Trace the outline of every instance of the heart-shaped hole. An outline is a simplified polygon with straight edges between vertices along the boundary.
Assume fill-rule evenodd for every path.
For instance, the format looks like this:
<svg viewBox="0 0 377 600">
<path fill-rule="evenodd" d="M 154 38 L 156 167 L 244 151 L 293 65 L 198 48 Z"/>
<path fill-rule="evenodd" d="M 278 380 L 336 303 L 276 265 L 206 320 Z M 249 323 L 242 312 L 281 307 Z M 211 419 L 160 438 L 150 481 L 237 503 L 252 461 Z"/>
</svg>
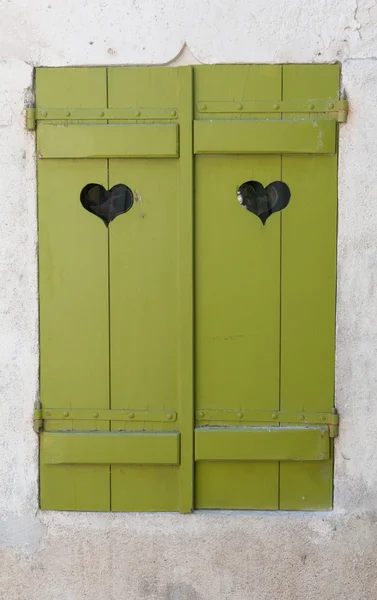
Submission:
<svg viewBox="0 0 377 600">
<path fill-rule="evenodd" d="M 98 217 L 104 222 L 106 226 L 118 216 L 129 211 L 133 204 L 134 199 L 133 194 L 130 188 L 123 184 L 118 184 L 114 186 L 108 191 L 101 184 L 90 183 L 83 188 L 80 195 L 80 200 L 83 207 L 90 212 Z"/>
<path fill-rule="evenodd" d="M 266 188 L 259 181 L 247 181 L 238 188 L 237 194 L 237 198 L 240 204 L 249 211 L 259 217 L 264 226 L 269 216 L 284 209 L 289 203 L 291 194 L 288 186 L 283 181 L 276 181 L 269 184 Z"/>
</svg>

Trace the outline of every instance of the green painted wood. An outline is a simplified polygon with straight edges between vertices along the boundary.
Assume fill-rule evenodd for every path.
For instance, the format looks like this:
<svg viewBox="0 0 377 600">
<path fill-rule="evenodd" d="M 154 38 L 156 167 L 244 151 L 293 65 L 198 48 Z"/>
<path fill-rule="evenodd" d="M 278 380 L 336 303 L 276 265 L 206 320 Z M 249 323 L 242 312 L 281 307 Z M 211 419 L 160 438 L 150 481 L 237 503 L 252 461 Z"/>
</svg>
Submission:
<svg viewBox="0 0 377 600">
<path fill-rule="evenodd" d="M 177 466 L 165 465 L 117 465 L 112 467 L 112 474 L 114 470 L 117 475 L 112 477 L 111 487 L 112 491 L 112 511 L 147 512 L 170 512 L 177 511 L 179 506 L 179 469 Z"/>
<path fill-rule="evenodd" d="M 40 508 L 44 510 L 67 511 L 97 511 L 101 512 L 110 510 L 109 492 L 110 488 L 110 468 L 106 465 L 52 465 L 46 464 L 40 461 Z"/>
<path fill-rule="evenodd" d="M 99 108 L 76 108 L 69 107 L 28 109 L 28 111 L 34 111 L 34 113 L 28 113 L 29 120 L 33 118 L 40 122 L 47 121 L 62 120 L 68 124 L 75 121 L 83 122 L 96 120 L 101 123 L 105 123 L 111 120 L 117 121 L 124 120 L 138 121 L 142 122 L 147 119 L 168 120 L 173 121 L 178 118 L 177 110 L 172 108 L 152 107 L 134 107 L 130 108 L 109 108 L 105 107 Z"/>
<path fill-rule="evenodd" d="M 249 114 L 245 115 L 237 109 L 231 117 L 220 114 L 209 113 L 208 107 L 210 102 L 227 102 L 246 103 L 250 101 L 266 101 L 271 100 L 275 102 L 281 98 L 281 65 L 196 65 L 194 69 L 195 97 L 195 119 L 217 119 L 232 118 L 241 120 L 250 118 Z M 256 113 L 254 118 L 277 118 L 268 113 Z M 199 111 L 198 107 L 203 104 L 208 106 L 205 111 Z"/>
<path fill-rule="evenodd" d="M 127 410 L 83 409 L 71 409 L 64 408 L 60 409 L 40 409 L 37 413 L 38 417 L 44 421 L 55 420 L 60 420 L 66 423 L 73 422 L 73 430 L 77 425 L 77 421 L 87 420 L 104 421 L 119 421 L 126 422 L 130 421 L 170 422 L 176 421 L 177 417 L 177 413 L 173 411 L 155 411 L 147 410 L 143 411 Z"/>
<path fill-rule="evenodd" d="M 109 186 L 124 182 L 133 191 L 135 200 L 133 209 L 116 219 L 109 227 L 109 266 L 111 374 L 111 409 L 121 409 L 127 407 L 137 410 L 174 410 L 178 415 L 178 421 L 169 423 L 131 422 L 122 424 L 112 423 L 112 431 L 122 428 L 131 431 L 141 430 L 158 432 L 180 430 L 182 424 L 179 401 L 179 370 L 180 324 L 179 307 L 180 287 L 178 258 L 179 254 L 178 215 L 180 164 L 178 160 L 160 158 L 148 159 L 131 159 L 110 159 L 109 164 Z M 179 509 L 179 467 L 167 468 L 161 465 L 152 467 L 138 466 L 131 469 L 113 465 L 111 472 L 112 510 L 143 510 L 150 511 Z M 174 69 L 129 68 L 131 69 L 108 69 L 108 106 L 115 109 L 124 106 L 142 106 L 179 107 L 178 86 L 178 72 Z M 160 127 L 175 127 L 175 125 L 164 125 Z M 152 121 L 146 128 L 154 126 Z"/>
<path fill-rule="evenodd" d="M 281 336 L 281 410 L 331 411 L 334 399 L 336 273 L 337 181 L 337 156 L 287 156 L 282 159 L 283 180 L 290 186 L 292 196 L 289 207 L 282 214 L 282 313 Z M 286 510 L 307 510 L 330 509 L 332 505 L 332 460 L 320 464 L 281 464 L 280 508 Z M 283 97 L 287 100 L 296 100 L 304 94 L 313 97 L 337 97 L 339 88 L 339 65 L 289 65 L 283 67 Z"/>
<path fill-rule="evenodd" d="M 208 114 L 219 113 L 232 113 L 235 115 L 241 115 L 245 118 L 250 118 L 248 113 L 289 113 L 292 115 L 306 111 L 308 115 L 321 113 L 327 118 L 342 120 L 348 107 L 346 100 L 329 99 L 325 100 L 321 99 L 308 100 L 303 98 L 302 100 L 274 101 L 275 100 L 265 101 L 214 101 L 199 103 L 196 106 L 198 113 Z"/>
<path fill-rule="evenodd" d="M 333 115 L 310 111 L 308 98 L 323 102 L 338 97 L 338 65 L 230 66 L 170 68 L 82 69 L 37 69 L 37 111 L 49 109 L 37 127 L 40 251 L 41 353 L 41 396 L 43 409 L 93 415 L 91 419 L 45 419 L 41 443 L 41 508 L 64 510 L 189 511 L 196 508 L 320 510 L 332 507 L 332 446 L 327 429 L 282 427 L 272 414 L 330 413 L 333 401 L 336 214 L 336 154 L 337 126 Z M 291 187 L 292 201 L 283 213 L 273 215 L 265 225 L 237 204 L 237 186 L 251 178 L 266 184 L 282 178 Z M 106 228 L 98 218 L 81 208 L 78 191 L 92 181 L 108 187 L 123 182 L 134 191 L 134 207 Z M 124 121 L 84 123 L 50 120 L 61 107 L 98 111 L 124 111 Z M 245 112 L 244 106 L 280 101 L 308 106 L 308 112 L 293 115 L 308 120 L 293 120 L 288 112 Z M 271 415 L 270 428 L 245 430 L 245 417 L 253 411 Z M 75 456 L 76 464 L 50 464 L 45 444 L 50 438 L 58 456 Z M 109 421 L 94 414 L 110 415 L 109 408 L 146 416 Z M 197 415 L 195 479 L 193 475 L 194 407 Z M 218 415 L 210 424 L 224 428 L 210 430 L 199 413 Z M 111 157 L 73 160 L 42 159 L 47 156 Z M 148 414 L 165 414 L 170 410 L 178 419 L 148 419 Z M 173 451 L 166 438 L 174 445 L 174 464 L 161 464 Z M 141 107 L 133 125 L 130 120 L 135 107 Z M 193 130 L 196 150 L 205 154 L 193 156 Z M 89 464 L 84 461 L 96 459 L 107 464 Z M 180 159 L 177 150 L 177 126 L 180 140 Z M 122 464 L 127 457 L 139 464 Z M 193 299 L 196 319 L 193 337 Z M 179 436 L 181 440 L 181 457 L 178 465 Z M 195 407 L 193 382 L 195 365 Z"/>
<path fill-rule="evenodd" d="M 256 410 L 252 411 L 244 410 L 207 410 L 201 410 L 196 412 L 196 420 L 202 425 L 211 425 L 215 422 L 232 422 L 236 421 L 240 424 L 247 423 L 264 423 L 268 422 L 272 425 L 279 423 L 290 424 L 298 424 L 302 425 L 311 424 L 330 425 L 337 428 L 339 420 L 338 414 L 313 412 L 298 412 L 264 411 Z M 41 418 L 38 413 L 37 417 Z"/>
<path fill-rule="evenodd" d="M 48 433 L 41 433 L 41 443 L 42 461 L 46 464 L 135 464 L 169 464 L 174 465 L 179 463 L 179 434 L 175 432 L 154 433 L 150 432 L 94 432 Z"/>
<path fill-rule="evenodd" d="M 86 68 L 66 67 L 64 68 L 36 68 L 36 105 L 37 109 L 44 109 L 45 107 L 56 108 L 61 108 L 66 106 L 70 106 L 78 108 L 95 108 L 106 106 L 106 68 Z"/>
<path fill-rule="evenodd" d="M 84 160 L 80 161 L 38 160 L 39 289 L 40 313 L 40 393 L 43 408 L 109 408 L 108 340 L 107 249 L 107 232 L 102 223 L 83 209 L 80 202 L 80 191 L 85 184 L 94 181 L 107 186 L 107 160 Z M 109 466 L 86 467 L 82 465 L 54 467 L 45 464 L 43 451 L 41 447 L 40 488 L 40 503 L 42 509 L 69 510 L 110 510 Z M 36 104 L 56 106 L 67 104 L 97 106 L 106 102 L 106 69 L 36 69 Z M 60 420 L 45 422 L 45 430 L 70 429 L 73 425 Z M 109 429 L 108 422 L 97 423 L 90 420 L 80 422 L 80 429 Z"/>
<path fill-rule="evenodd" d="M 333 442 L 330 446 L 331 453 L 329 460 L 320 462 L 289 462 L 281 463 L 280 478 L 280 502 L 279 506 L 280 510 L 301 511 L 327 511 L 332 509 L 333 489 Z"/>
<path fill-rule="evenodd" d="M 267 410 L 278 410 L 279 375 L 280 233 L 279 214 L 273 215 L 265 228 L 259 219 L 239 205 L 236 192 L 239 185 L 250 178 L 257 177 L 265 185 L 280 177 L 280 156 L 238 157 L 219 157 L 197 157 L 195 177 L 195 236 L 196 366 L 196 411 L 212 409 Z"/>
<path fill-rule="evenodd" d="M 121 125 L 63 125 L 39 124 L 38 129 L 38 137 L 37 150 L 39 158 L 85 158 L 144 157 L 178 157 L 178 126 L 173 124 L 165 125 L 145 125 L 141 124 Z"/>
<path fill-rule="evenodd" d="M 321 461 L 329 459 L 329 432 L 328 427 L 284 427 L 255 427 L 247 428 L 227 427 L 195 428 L 195 460 L 231 460 L 236 461 L 241 460 L 272 461 Z"/>
<path fill-rule="evenodd" d="M 291 120 L 229 121 L 219 121 L 214 120 L 194 122 L 194 154 L 254 154 L 267 153 L 290 154 L 294 153 L 317 154 L 330 154 L 335 152 L 336 121 L 332 120 L 309 119 L 305 120 Z"/>
<path fill-rule="evenodd" d="M 179 235 L 178 250 L 179 294 L 178 300 L 179 306 L 178 319 L 179 334 L 178 353 L 178 370 L 179 374 L 178 385 L 181 440 L 181 459 L 179 489 L 179 510 L 183 513 L 188 513 L 193 509 L 194 503 L 194 361 L 193 285 L 193 242 L 194 230 L 193 205 L 194 201 L 193 176 L 193 136 L 192 129 L 193 107 L 193 72 L 191 67 L 185 67 L 178 70 L 180 129 L 179 195 L 178 200 L 178 229 Z"/>
<path fill-rule="evenodd" d="M 277 410 L 279 394 L 280 245 L 280 224 L 278 215 L 272 215 L 267 228 L 253 215 L 240 206 L 237 200 L 237 188 L 243 182 L 256 178 L 265 185 L 280 178 L 280 156 L 233 156 L 195 156 L 195 374 L 195 411 L 236 409 L 241 410 Z M 249 508 L 278 507 L 278 476 L 277 463 L 273 465 L 247 461 L 240 471 L 236 464 L 234 475 L 225 462 L 204 466 L 197 462 L 195 470 L 195 501 L 198 508 L 230 508 L 229 490 L 234 489 L 233 502 L 235 507 Z M 245 89 L 244 100 L 280 98 L 281 85 L 280 68 L 266 69 L 266 80 L 263 88 L 263 68 L 214 68 L 195 71 L 195 105 L 200 100 L 239 98 Z M 259 488 L 257 493 L 245 494 L 236 478 L 241 472 L 244 479 L 250 482 L 256 474 Z"/>
<path fill-rule="evenodd" d="M 246 510 L 250 509 L 259 510 L 278 510 L 278 462 L 240 461 L 197 461 L 195 468 L 195 508 L 200 509 L 209 509 Z"/>
</svg>

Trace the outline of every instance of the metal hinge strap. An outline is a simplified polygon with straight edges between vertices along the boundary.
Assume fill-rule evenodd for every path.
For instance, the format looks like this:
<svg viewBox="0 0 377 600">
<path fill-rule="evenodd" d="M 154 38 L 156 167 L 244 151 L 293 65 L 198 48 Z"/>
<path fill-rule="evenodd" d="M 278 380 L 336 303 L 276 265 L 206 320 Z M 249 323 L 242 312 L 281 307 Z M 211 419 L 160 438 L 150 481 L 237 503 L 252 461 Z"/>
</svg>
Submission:
<svg viewBox="0 0 377 600">
<path fill-rule="evenodd" d="M 67 408 L 51 409 L 42 408 L 37 404 L 34 411 L 34 429 L 37 433 L 42 430 L 44 421 L 60 420 L 71 421 L 93 420 L 98 421 L 127 421 L 160 422 L 175 422 L 178 414 L 174 411 L 132 410 L 134 409 L 76 409 Z"/>
<path fill-rule="evenodd" d="M 196 419 L 202 424 L 215 422 L 220 423 L 226 422 L 251 423 L 289 424 L 312 425 L 328 425 L 330 437 L 336 437 L 338 434 L 339 416 L 335 407 L 331 413 L 302 412 L 284 411 L 260 411 L 238 410 L 222 410 L 204 409 L 196 411 Z"/>
<path fill-rule="evenodd" d="M 26 113 L 26 129 L 32 131 L 30 130 L 35 130 L 35 108 L 27 108 Z"/>
<path fill-rule="evenodd" d="M 169 108 L 147 108 L 143 107 L 127 108 L 73 108 L 69 107 L 65 108 L 27 108 L 26 124 L 27 130 L 34 130 L 37 121 L 62 121 L 66 122 L 101 121 L 105 122 L 109 120 L 120 121 L 126 120 L 138 121 L 151 120 L 156 121 L 167 120 L 169 121 L 178 119 L 178 111 L 175 107 Z"/>
<path fill-rule="evenodd" d="M 315 100 L 287 101 L 274 100 L 266 101 L 202 101 L 198 102 L 196 108 L 199 113 L 213 114 L 220 113 L 290 113 L 294 115 L 296 113 L 324 113 L 335 118 L 339 122 L 345 122 L 347 117 L 348 105 L 346 100 L 331 99 L 327 100 L 319 99 Z"/>
</svg>

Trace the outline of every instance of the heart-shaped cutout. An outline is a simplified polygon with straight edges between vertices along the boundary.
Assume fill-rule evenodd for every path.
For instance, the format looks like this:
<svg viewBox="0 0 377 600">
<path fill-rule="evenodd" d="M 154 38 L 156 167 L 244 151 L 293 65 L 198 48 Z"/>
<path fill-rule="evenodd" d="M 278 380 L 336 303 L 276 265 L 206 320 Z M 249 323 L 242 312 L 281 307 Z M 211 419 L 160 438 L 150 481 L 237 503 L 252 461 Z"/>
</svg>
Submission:
<svg viewBox="0 0 377 600">
<path fill-rule="evenodd" d="M 98 217 L 104 222 L 106 226 L 118 216 L 127 212 L 132 207 L 134 199 L 133 194 L 129 187 L 123 184 L 118 184 L 114 186 L 108 191 L 101 184 L 90 183 L 83 188 L 80 195 L 80 200 L 83 207 L 90 212 Z"/>
<path fill-rule="evenodd" d="M 237 198 L 240 204 L 249 211 L 258 216 L 264 225 L 271 214 L 283 210 L 289 203 L 291 194 L 288 186 L 283 181 L 276 181 L 271 183 L 265 188 L 260 182 L 254 181 L 247 181 L 238 188 L 237 194 Z"/>
</svg>

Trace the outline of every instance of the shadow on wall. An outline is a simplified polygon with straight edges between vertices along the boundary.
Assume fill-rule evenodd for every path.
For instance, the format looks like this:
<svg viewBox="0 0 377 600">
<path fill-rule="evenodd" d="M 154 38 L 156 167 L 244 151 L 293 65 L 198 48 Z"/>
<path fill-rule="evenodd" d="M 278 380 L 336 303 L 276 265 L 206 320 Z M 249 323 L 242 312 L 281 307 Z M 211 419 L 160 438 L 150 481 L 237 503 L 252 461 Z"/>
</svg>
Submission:
<svg viewBox="0 0 377 600">
<path fill-rule="evenodd" d="M 203 598 L 194 587 L 186 583 L 175 583 L 173 584 L 168 584 L 163 592 L 162 591 L 161 599 L 166 600 L 203 600 Z M 140 584 L 139 591 L 141 598 L 147 598 L 155 595 L 159 586 L 155 578 L 151 578 L 145 577 Z"/>
</svg>

